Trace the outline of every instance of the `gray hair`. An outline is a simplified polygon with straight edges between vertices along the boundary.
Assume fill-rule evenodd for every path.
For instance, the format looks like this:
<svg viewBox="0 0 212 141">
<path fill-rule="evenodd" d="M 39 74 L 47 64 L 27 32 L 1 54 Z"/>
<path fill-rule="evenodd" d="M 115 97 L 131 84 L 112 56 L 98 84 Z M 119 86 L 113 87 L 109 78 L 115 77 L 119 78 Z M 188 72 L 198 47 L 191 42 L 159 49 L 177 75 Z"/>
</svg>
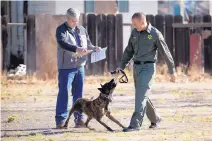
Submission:
<svg viewBox="0 0 212 141">
<path fill-rule="evenodd" d="M 79 18 L 80 16 L 80 11 L 77 9 L 73 8 L 69 8 L 66 13 L 66 16 L 69 17 Z"/>
</svg>

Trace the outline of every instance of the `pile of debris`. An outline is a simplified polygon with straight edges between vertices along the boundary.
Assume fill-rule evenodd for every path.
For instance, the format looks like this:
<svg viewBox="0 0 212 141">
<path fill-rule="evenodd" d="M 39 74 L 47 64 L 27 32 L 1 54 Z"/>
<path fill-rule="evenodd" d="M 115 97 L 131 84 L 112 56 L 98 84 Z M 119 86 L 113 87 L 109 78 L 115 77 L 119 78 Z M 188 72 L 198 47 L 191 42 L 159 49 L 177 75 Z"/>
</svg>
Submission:
<svg viewBox="0 0 212 141">
<path fill-rule="evenodd" d="M 8 76 L 9 79 L 18 79 L 25 78 L 26 74 L 26 65 L 22 64 L 21 64 L 14 70 L 10 70 Z"/>
</svg>

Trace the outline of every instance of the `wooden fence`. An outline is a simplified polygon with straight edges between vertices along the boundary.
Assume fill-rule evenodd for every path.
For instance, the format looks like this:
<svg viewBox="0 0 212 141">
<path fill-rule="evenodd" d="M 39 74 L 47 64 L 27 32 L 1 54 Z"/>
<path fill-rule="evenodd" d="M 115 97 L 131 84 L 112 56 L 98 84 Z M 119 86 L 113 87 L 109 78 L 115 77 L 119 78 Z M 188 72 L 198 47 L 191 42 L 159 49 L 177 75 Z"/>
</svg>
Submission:
<svg viewBox="0 0 212 141">
<path fill-rule="evenodd" d="M 104 71 L 111 71 L 115 69 L 120 61 L 122 53 L 123 53 L 123 28 L 122 23 L 123 25 L 123 19 L 121 14 L 113 15 L 102 15 L 88 14 L 84 21 L 84 25 L 87 29 L 91 40 L 93 44 L 102 47 L 108 47 L 107 53 L 107 57 L 106 59 L 93 64 L 90 63 L 90 57 L 86 66 L 86 73 L 89 75 L 93 75 L 95 74 L 100 75 L 104 73 Z"/>
<path fill-rule="evenodd" d="M 50 77 L 54 77 L 55 72 L 57 72 L 56 60 L 57 56 L 56 57 L 57 46 L 55 36 L 56 27 L 65 21 L 65 16 L 59 15 L 55 16 L 45 15 L 32 15 L 27 17 L 27 29 L 28 33 L 27 40 L 28 50 L 27 69 L 29 73 L 35 72 L 40 76 L 44 76 L 48 75 Z M 112 71 L 118 66 L 118 62 L 120 62 L 120 58 L 123 52 L 123 29 L 122 23 L 123 23 L 121 14 L 113 15 L 107 15 L 99 14 L 101 15 L 91 14 L 86 15 L 82 15 L 80 22 L 87 30 L 92 43 L 97 46 L 104 47 L 108 47 L 107 52 L 107 59 L 91 64 L 90 61 L 90 56 L 88 56 L 88 60 L 86 66 L 85 65 L 86 71 L 86 75 L 102 75 L 106 71 Z"/>
<path fill-rule="evenodd" d="M 56 46 L 55 33 L 56 27 L 60 24 L 65 21 L 65 16 L 61 15 L 54 16 L 50 15 L 31 15 L 27 17 L 27 68 L 29 73 L 35 72 L 44 75 L 48 74 L 50 77 L 54 76 L 57 71 L 56 62 Z M 106 59 L 93 64 L 89 63 L 91 58 L 88 58 L 88 62 L 86 65 L 86 75 L 100 75 L 107 71 L 111 71 L 118 67 L 123 51 L 123 16 L 120 14 L 114 15 L 110 14 L 108 15 L 100 14 L 98 15 L 94 14 L 90 14 L 86 15 L 84 13 L 81 17 L 81 23 L 87 30 L 91 40 L 93 44 L 99 46 L 104 47 L 108 47 Z M 184 27 L 180 28 L 173 28 L 173 23 L 183 23 L 182 16 L 176 16 L 168 15 L 164 16 L 160 15 L 152 16 L 154 15 L 147 15 L 147 20 L 154 26 L 161 31 L 164 36 L 170 50 L 170 51 L 174 58 L 176 66 L 183 64 L 189 66 L 191 56 L 196 55 L 191 52 L 192 47 L 190 43 L 191 39 L 190 38 L 193 33 L 199 33 L 206 29 L 211 31 L 211 27 L 187 28 Z M 212 38 L 210 34 L 209 40 L 210 40 L 209 44 L 205 45 L 203 44 L 204 59 L 203 60 L 205 69 L 212 72 Z M 190 16 L 189 23 L 211 23 L 211 16 L 209 15 L 201 16 L 197 15 L 195 16 Z M 164 63 L 162 56 L 159 55 L 158 63 Z"/>
<path fill-rule="evenodd" d="M 200 37 L 201 35 L 203 30 L 209 30 L 212 35 L 212 30 L 211 29 L 212 26 L 211 15 L 206 15 L 202 16 L 198 15 L 188 17 L 190 18 L 189 23 L 201 23 L 202 25 L 202 27 L 197 27 L 193 26 L 187 27 L 182 25 L 182 27 L 178 28 L 173 28 L 173 23 L 183 23 L 183 17 L 179 15 L 175 16 L 169 15 L 164 16 L 158 15 L 155 16 L 151 15 L 147 15 L 147 20 L 159 30 L 161 31 L 164 36 L 164 37 L 172 55 L 174 59 L 176 66 L 178 66 L 181 64 L 186 65 L 188 68 L 191 64 L 191 58 L 193 58 L 197 53 L 192 51 L 194 47 L 192 42 L 196 41 L 192 39 L 192 34 L 199 34 Z M 202 56 L 201 60 L 206 72 L 212 72 L 212 36 L 211 34 L 206 40 L 210 40 L 210 44 L 205 44 L 205 40 L 200 40 L 200 42 L 195 42 L 199 44 L 200 44 L 200 47 L 204 49 L 201 50 L 200 56 Z M 162 58 L 159 53 L 158 63 L 162 62 Z M 207 23 L 211 26 L 211 27 L 205 27 L 202 23 Z"/>
<path fill-rule="evenodd" d="M 121 56 L 123 52 L 123 36 L 122 15 L 115 15 L 117 16 L 111 15 L 106 16 L 104 15 L 98 15 L 96 16 L 92 14 L 87 16 L 87 21 L 85 25 L 87 27 L 90 37 L 94 44 L 101 46 L 108 46 L 107 59 L 98 63 L 94 64 L 87 64 L 87 70 L 89 74 L 102 74 L 105 69 L 110 71 L 116 68 L 120 62 Z M 191 66 L 191 59 L 198 54 L 192 51 L 194 47 L 191 43 L 193 40 L 191 35 L 196 34 L 202 34 L 202 31 L 206 29 L 212 32 L 210 27 L 203 27 L 199 28 L 191 27 L 173 28 L 173 23 L 183 23 L 183 18 L 179 15 L 175 16 L 169 15 L 164 16 L 160 15 L 152 16 L 154 15 L 147 15 L 147 20 L 154 26 L 163 34 L 167 44 L 174 59 L 176 66 L 178 66 L 181 64 L 187 67 Z M 200 55 L 199 59 L 202 59 L 202 64 L 207 73 L 212 71 L 212 39 L 210 35 L 211 44 L 205 45 L 203 39 L 203 43 L 199 43 L 203 49 L 198 55 Z M 190 16 L 189 23 L 212 23 L 210 15 L 198 16 L 200 15 Z M 163 57 L 159 54 L 157 63 L 164 63 Z"/>
</svg>

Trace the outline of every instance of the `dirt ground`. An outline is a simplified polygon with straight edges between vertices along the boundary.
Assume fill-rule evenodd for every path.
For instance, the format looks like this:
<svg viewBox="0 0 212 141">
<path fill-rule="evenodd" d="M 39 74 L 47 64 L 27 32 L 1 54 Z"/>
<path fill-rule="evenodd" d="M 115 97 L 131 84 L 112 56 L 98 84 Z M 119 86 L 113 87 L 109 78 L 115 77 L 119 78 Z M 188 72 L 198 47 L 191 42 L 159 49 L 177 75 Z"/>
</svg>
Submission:
<svg viewBox="0 0 212 141">
<path fill-rule="evenodd" d="M 8 84 L 2 86 L 1 105 L 1 135 L 2 141 L 50 141 L 130 141 L 161 141 L 165 140 L 170 141 L 212 141 L 212 83 L 178 83 L 162 82 L 154 83 L 150 97 L 157 110 L 163 119 L 158 129 L 154 130 L 147 129 L 150 124 L 146 116 L 143 123 L 142 130 L 138 132 L 123 133 L 122 129 L 105 117 L 102 119 L 113 129 L 117 131 L 113 133 L 109 132 L 93 119 L 90 123 L 91 127 L 96 129 L 94 132 L 84 128 L 79 129 L 73 128 L 73 117 L 72 117 L 69 129 L 59 130 L 55 129 L 55 107 L 57 92 L 57 85 L 43 82 L 44 83 L 28 84 Z M 111 104 L 112 114 L 126 126 L 128 126 L 134 107 L 134 88 L 132 82 L 128 84 L 119 84 L 116 89 L 113 96 L 114 100 Z M 87 82 L 84 89 L 84 94 L 86 98 L 97 97 L 99 93 L 97 89 L 99 87 L 99 83 L 88 84 Z"/>
</svg>

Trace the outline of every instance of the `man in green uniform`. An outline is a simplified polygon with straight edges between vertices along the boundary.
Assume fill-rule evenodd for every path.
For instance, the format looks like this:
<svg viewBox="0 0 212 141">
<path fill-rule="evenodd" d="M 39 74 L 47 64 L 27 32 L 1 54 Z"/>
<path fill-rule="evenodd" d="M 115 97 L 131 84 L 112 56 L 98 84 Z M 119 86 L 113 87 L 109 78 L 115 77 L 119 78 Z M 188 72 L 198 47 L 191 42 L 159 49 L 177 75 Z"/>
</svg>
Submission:
<svg viewBox="0 0 212 141">
<path fill-rule="evenodd" d="M 168 66 L 169 72 L 171 75 L 171 80 L 174 81 L 176 76 L 174 62 L 167 45 L 164 40 L 163 36 L 159 30 L 158 30 L 146 21 L 146 17 L 143 13 L 137 12 L 132 17 L 132 23 L 135 27 L 132 31 L 128 44 L 124 52 L 119 68 L 116 69 L 117 72 L 124 69 L 132 58 L 134 62 L 134 68 L 133 72 L 135 88 L 135 110 L 132 116 L 131 121 L 129 127 L 124 129 L 123 131 L 126 132 L 140 130 L 145 112 L 148 118 L 151 122 L 150 128 L 156 128 L 161 119 L 157 113 L 148 96 L 149 90 L 150 90 L 151 82 L 154 77 L 155 71 L 155 63 L 157 59 L 157 52 L 159 51 L 165 60 Z"/>
</svg>

